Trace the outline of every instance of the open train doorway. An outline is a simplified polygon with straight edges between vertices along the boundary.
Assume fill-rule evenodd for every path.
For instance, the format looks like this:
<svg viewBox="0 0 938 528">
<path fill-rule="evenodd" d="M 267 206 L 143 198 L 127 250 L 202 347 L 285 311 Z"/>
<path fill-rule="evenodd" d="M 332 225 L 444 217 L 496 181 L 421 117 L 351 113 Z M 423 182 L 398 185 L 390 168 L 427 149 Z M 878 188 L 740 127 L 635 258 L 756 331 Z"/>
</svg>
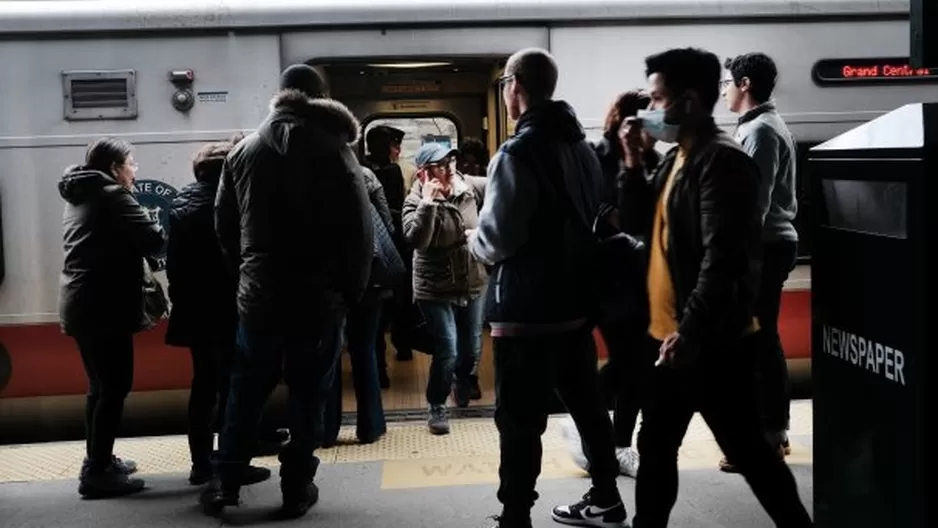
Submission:
<svg viewBox="0 0 938 528">
<path fill-rule="evenodd" d="M 363 130 L 358 153 L 362 160 L 370 154 L 365 138 L 369 130 L 380 125 L 387 125 L 403 131 L 399 164 L 403 175 L 405 196 L 409 192 L 417 171 L 413 158 L 422 145 L 429 142 L 441 143 L 448 148 L 459 149 L 471 141 L 481 142 L 487 152 L 479 171 L 483 173 L 488 160 L 510 131 L 497 83 L 507 57 L 454 58 L 422 58 L 418 60 L 361 59 L 311 63 L 326 77 L 331 96 L 346 105 L 360 121 Z M 410 355 L 399 355 L 390 336 L 385 334 L 386 350 L 384 357 L 389 386 L 383 391 L 384 410 L 389 419 L 407 419 L 425 415 L 427 406 L 425 395 L 432 356 L 427 351 L 413 350 Z M 478 373 L 482 397 L 472 401 L 467 409 L 458 409 L 451 399 L 448 406 L 453 416 L 478 416 L 492 412 L 494 404 L 494 376 L 491 341 L 484 328 L 482 354 Z M 356 408 L 348 354 L 343 354 L 342 363 L 343 389 L 343 410 L 348 418 Z"/>
</svg>

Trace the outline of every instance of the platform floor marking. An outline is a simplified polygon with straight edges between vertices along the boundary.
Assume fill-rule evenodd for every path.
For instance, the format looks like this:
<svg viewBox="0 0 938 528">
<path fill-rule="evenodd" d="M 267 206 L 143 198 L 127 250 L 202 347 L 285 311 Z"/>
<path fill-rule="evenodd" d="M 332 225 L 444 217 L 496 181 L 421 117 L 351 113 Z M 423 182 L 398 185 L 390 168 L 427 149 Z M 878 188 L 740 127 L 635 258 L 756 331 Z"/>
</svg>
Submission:
<svg viewBox="0 0 938 528">
<path fill-rule="evenodd" d="M 497 465 L 499 450 L 497 431 L 491 419 L 452 420 L 450 435 L 432 436 L 423 422 L 390 424 L 387 435 L 375 444 L 361 445 L 354 441 L 354 427 L 343 427 L 337 447 L 316 452 L 324 463 L 383 462 L 382 485 L 389 489 L 411 488 L 446 485 L 452 482 L 497 482 Z M 51 480 L 76 479 L 84 453 L 85 441 L 0 446 L 0 483 Z M 143 474 L 187 473 L 191 467 L 185 435 L 140 438 L 117 439 L 116 454 L 137 461 Z M 682 469 L 714 469 L 722 455 L 700 415 L 694 417 L 681 448 L 679 462 Z M 810 401 L 795 401 L 791 407 L 793 453 L 787 460 L 790 465 L 810 465 L 812 460 L 811 438 L 813 413 Z M 560 434 L 559 418 L 552 417 L 542 441 L 545 454 L 545 479 L 580 473 L 573 465 Z M 254 459 L 255 464 L 273 467 L 279 465 L 275 456 Z"/>
</svg>

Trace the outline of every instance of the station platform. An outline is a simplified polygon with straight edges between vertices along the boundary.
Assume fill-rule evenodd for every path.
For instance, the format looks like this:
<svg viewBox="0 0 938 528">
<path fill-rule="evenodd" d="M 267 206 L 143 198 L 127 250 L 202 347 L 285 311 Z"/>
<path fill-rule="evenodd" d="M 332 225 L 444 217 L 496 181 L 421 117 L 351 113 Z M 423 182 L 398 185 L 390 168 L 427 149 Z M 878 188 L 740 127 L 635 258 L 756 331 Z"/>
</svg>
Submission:
<svg viewBox="0 0 938 528">
<path fill-rule="evenodd" d="M 451 435 L 431 436 L 423 422 L 390 423 L 387 436 L 371 445 L 355 444 L 353 428 L 343 428 L 338 446 L 317 452 L 323 463 L 317 478 L 321 493 L 319 502 L 304 518 L 275 524 L 288 526 L 423 527 L 483 528 L 494 524 L 487 517 L 500 512 L 497 500 L 498 438 L 492 419 L 463 419 L 451 421 Z M 84 442 L 1 446 L 0 451 L 0 528 L 87 526 L 110 527 L 240 526 L 273 523 L 272 515 L 280 505 L 278 477 L 242 490 L 242 506 L 228 509 L 221 518 L 206 517 L 196 503 L 200 487 L 189 486 L 186 478 L 190 466 L 185 436 L 117 439 L 116 454 L 136 461 L 147 484 L 145 492 L 129 497 L 99 501 L 82 501 L 77 494 L 77 476 L 84 450 Z M 740 476 L 719 472 L 720 451 L 701 417 L 695 415 L 680 453 L 680 492 L 670 527 L 756 528 L 773 526 Z M 538 490 L 541 496 L 533 512 L 535 526 L 555 526 L 549 515 L 553 505 L 577 500 L 589 488 L 589 480 L 572 462 L 560 434 L 560 415 L 552 417 L 543 439 L 544 459 Z M 792 402 L 791 455 L 788 459 L 809 512 L 812 500 L 812 408 L 810 400 Z M 619 477 L 619 487 L 631 515 L 634 503 L 634 479 Z M 254 464 L 277 468 L 276 457 L 255 458 Z"/>
</svg>

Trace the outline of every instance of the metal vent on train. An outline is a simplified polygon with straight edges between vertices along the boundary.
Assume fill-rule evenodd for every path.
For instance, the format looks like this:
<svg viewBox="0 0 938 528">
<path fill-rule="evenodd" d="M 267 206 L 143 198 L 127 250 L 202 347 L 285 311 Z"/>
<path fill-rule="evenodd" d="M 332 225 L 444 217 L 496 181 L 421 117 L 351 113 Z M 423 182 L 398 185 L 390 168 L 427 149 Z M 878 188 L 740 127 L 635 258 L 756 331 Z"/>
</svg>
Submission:
<svg viewBox="0 0 938 528">
<path fill-rule="evenodd" d="M 86 120 L 131 119 L 137 117 L 137 106 L 135 88 L 135 73 L 131 70 L 121 70 L 117 71 L 79 71 L 63 72 L 65 95 L 65 120 Z"/>
</svg>

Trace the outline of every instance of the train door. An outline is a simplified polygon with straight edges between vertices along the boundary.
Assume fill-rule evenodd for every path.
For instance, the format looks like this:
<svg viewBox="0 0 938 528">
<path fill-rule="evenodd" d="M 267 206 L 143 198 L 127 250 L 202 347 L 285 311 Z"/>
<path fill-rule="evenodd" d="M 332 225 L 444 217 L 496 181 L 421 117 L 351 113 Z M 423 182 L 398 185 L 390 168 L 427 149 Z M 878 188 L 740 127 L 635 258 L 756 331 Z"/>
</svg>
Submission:
<svg viewBox="0 0 938 528">
<path fill-rule="evenodd" d="M 462 58 L 457 60 L 395 61 L 362 60 L 333 62 L 316 65 L 327 79 L 332 97 L 344 103 L 360 121 L 363 139 L 369 130 L 378 125 L 389 125 L 404 131 L 400 162 L 405 181 L 405 189 L 409 189 L 416 171 L 414 157 L 418 149 L 427 142 L 437 142 L 457 150 L 469 137 L 481 140 L 491 153 L 506 136 L 504 129 L 504 110 L 495 80 L 500 67 L 496 60 L 487 58 L 471 59 Z M 385 361 L 391 387 L 384 392 L 384 408 L 389 417 L 422 411 L 426 408 L 425 393 L 431 358 L 427 351 L 414 350 L 412 360 L 399 360 L 389 337 Z M 490 409 L 494 403 L 494 381 L 489 334 L 485 331 L 480 374 L 480 384 L 484 398 L 472 402 L 467 413 Z M 344 411 L 354 409 L 354 399 L 349 393 L 345 398 Z M 343 376 L 350 377 L 350 364 L 343 357 Z M 359 145 L 361 157 L 369 154 L 364 138 Z M 350 379 L 343 387 L 353 387 Z"/>
</svg>

